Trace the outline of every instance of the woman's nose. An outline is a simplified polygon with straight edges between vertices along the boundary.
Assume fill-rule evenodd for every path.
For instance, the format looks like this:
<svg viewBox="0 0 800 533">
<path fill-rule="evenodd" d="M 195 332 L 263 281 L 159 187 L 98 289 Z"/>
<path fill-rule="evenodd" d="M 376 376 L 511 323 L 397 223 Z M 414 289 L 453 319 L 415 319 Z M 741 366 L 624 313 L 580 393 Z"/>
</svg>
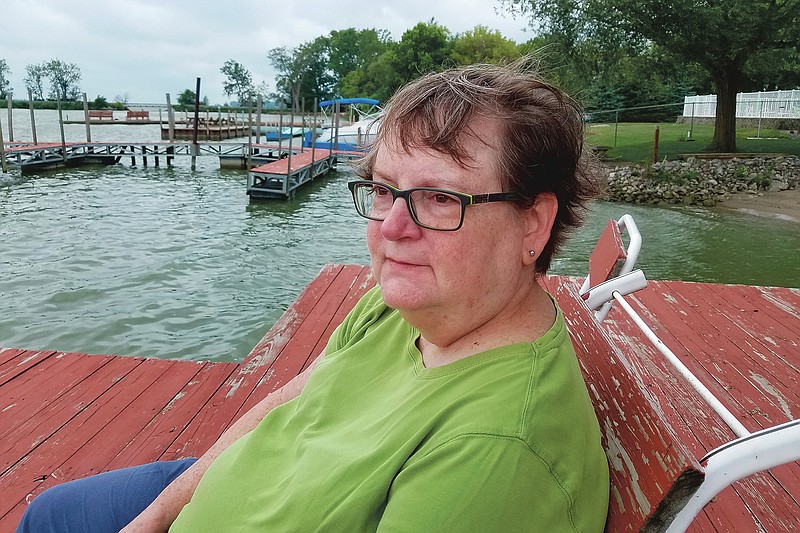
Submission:
<svg viewBox="0 0 800 533">
<path fill-rule="evenodd" d="M 403 237 L 418 235 L 421 228 L 415 223 L 411 215 L 407 202 L 402 198 L 397 198 L 393 203 L 392 207 L 386 217 L 381 224 L 381 232 L 388 240 L 396 240 Z"/>
</svg>

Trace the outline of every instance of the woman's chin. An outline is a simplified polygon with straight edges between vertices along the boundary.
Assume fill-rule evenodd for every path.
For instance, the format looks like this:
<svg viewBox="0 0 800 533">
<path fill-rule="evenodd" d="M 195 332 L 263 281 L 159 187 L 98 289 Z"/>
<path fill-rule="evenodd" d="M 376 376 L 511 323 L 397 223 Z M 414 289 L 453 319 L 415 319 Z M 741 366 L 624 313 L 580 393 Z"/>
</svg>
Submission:
<svg viewBox="0 0 800 533">
<path fill-rule="evenodd" d="M 431 291 L 425 289 L 418 284 L 406 282 L 399 280 L 394 279 L 381 282 L 381 291 L 383 299 L 388 307 L 400 310 L 410 310 L 419 309 L 429 303 Z"/>
</svg>

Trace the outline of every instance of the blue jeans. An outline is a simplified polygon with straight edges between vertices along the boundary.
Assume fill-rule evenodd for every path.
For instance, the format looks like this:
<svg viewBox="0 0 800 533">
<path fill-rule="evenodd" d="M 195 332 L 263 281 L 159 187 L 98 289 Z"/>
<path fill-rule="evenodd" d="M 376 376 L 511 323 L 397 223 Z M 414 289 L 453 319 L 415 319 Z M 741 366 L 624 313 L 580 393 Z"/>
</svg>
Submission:
<svg viewBox="0 0 800 533">
<path fill-rule="evenodd" d="M 193 464 L 197 459 L 185 459 L 174 461 L 153 463 L 107 472 L 55 486 L 44 491 L 30 503 L 17 529 L 17 533 L 81 532 L 116 533 L 130 522 L 140 513 L 176 478 Z"/>
</svg>

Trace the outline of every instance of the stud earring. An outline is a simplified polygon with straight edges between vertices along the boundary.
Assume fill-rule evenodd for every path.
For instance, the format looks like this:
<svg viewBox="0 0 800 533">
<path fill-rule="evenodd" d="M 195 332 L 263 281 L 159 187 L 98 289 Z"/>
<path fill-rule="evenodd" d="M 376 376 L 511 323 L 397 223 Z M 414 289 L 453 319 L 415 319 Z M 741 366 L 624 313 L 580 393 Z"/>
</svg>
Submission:
<svg viewBox="0 0 800 533">
<path fill-rule="evenodd" d="M 531 257 L 534 257 L 536 255 L 536 251 L 534 250 L 530 250 L 530 252 L 529 252 Z"/>
</svg>

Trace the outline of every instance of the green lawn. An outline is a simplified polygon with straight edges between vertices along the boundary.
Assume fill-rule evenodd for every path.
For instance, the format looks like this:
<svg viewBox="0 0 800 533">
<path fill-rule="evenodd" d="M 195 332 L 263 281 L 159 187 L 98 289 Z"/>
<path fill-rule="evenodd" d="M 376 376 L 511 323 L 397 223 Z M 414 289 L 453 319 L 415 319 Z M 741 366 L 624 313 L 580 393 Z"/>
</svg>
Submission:
<svg viewBox="0 0 800 533">
<path fill-rule="evenodd" d="M 690 125 L 670 123 L 637 123 L 601 124 L 589 123 L 587 127 L 588 136 L 587 141 L 590 146 L 606 146 L 611 148 L 606 155 L 606 159 L 613 160 L 639 162 L 652 160 L 655 129 L 659 127 L 659 139 L 658 160 L 673 159 L 678 155 L 704 152 L 711 142 L 713 135 L 713 125 L 693 125 L 691 140 L 687 140 Z M 776 130 L 760 130 L 761 139 L 756 139 L 760 132 L 755 128 L 737 128 L 737 151 L 745 153 L 782 153 L 800 156 L 800 139 L 789 139 L 787 135 Z"/>
</svg>

